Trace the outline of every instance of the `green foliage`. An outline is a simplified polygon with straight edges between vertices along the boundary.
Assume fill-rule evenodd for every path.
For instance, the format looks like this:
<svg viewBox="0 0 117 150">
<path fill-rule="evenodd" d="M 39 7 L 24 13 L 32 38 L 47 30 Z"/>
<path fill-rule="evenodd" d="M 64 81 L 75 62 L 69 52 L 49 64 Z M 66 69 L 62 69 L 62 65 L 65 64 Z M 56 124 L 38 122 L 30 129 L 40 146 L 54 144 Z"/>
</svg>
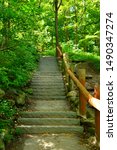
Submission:
<svg viewBox="0 0 117 150">
<path fill-rule="evenodd" d="M 63 46 L 63 52 L 67 52 L 69 56 L 72 61 L 86 61 L 90 62 L 92 68 L 93 67 L 98 73 L 100 70 L 100 58 L 97 54 L 88 52 L 85 52 L 79 49 L 80 50 L 74 50 L 70 47 L 67 46 L 69 45 L 63 44 L 62 48 Z"/>
<path fill-rule="evenodd" d="M 7 119 L 9 119 L 13 117 L 13 115 L 17 112 L 15 111 L 17 110 L 13 109 L 12 102 L 11 102 L 8 100 L 0 100 L 0 117 Z"/>
<path fill-rule="evenodd" d="M 1 75 L 0 82 L 0 87 L 2 88 L 19 87 L 26 85 L 26 84 L 31 77 L 31 73 L 34 68 L 35 70 L 36 65 L 36 61 L 38 57 L 37 54 L 36 49 L 34 47 L 25 45 L 21 45 L 18 47 L 14 49 L 16 50 L 8 51 L 1 51 L 0 54 L 0 61 L 1 59 L 0 68 L 0 77 Z"/>
<path fill-rule="evenodd" d="M 49 49 L 47 50 L 46 50 L 40 53 L 41 55 L 50 56 L 55 56 L 55 49 Z"/>
<path fill-rule="evenodd" d="M 14 121 L 13 121 L 15 117 L 14 117 L 16 113 L 16 110 L 12 104 L 9 100 L 0 100 L 0 135 L 2 139 L 4 139 L 5 142 L 9 142 L 12 138 L 13 140 L 13 137 L 14 131 L 12 127 L 13 127 Z"/>
<path fill-rule="evenodd" d="M 100 47 L 99 40 L 100 40 L 98 32 L 97 32 L 93 35 L 86 35 L 85 38 L 80 40 L 78 45 L 79 49 L 83 49 L 81 50 L 92 53 L 96 53 L 98 56 L 100 54 L 99 45 Z"/>
</svg>

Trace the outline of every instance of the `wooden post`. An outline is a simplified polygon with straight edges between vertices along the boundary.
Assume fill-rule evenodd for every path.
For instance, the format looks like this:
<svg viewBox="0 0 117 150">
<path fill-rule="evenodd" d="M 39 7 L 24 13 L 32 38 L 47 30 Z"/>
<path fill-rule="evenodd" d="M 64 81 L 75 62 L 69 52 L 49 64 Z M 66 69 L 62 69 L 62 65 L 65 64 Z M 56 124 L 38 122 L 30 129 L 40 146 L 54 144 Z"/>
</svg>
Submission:
<svg viewBox="0 0 117 150">
<path fill-rule="evenodd" d="M 80 89 L 79 90 L 79 96 L 80 102 L 79 107 L 80 115 L 86 117 L 86 107 L 87 101 Z M 85 85 L 86 70 L 84 69 L 78 69 L 78 77 L 80 82 L 84 87 Z"/>
<path fill-rule="evenodd" d="M 75 90 L 74 89 L 74 83 L 70 76 L 69 77 L 69 91 Z M 73 69 L 74 71 L 74 66 L 72 65 L 71 64 L 70 68 L 72 72 L 74 72 Z"/>
<path fill-rule="evenodd" d="M 97 145 L 100 141 L 100 110 L 99 112 L 96 108 L 95 110 L 95 132 L 97 141 Z M 94 88 L 94 96 L 95 98 L 100 99 L 100 88 L 99 84 L 96 84 Z"/>
<path fill-rule="evenodd" d="M 65 65 L 65 62 L 64 65 L 65 71 L 64 75 L 65 73 L 65 78 L 66 84 L 67 92 L 69 92 L 70 81 L 70 77 L 68 73 L 67 74 L 67 69 Z M 67 63 L 70 69 L 69 58 L 67 54 L 66 53 L 65 56 Z"/>
</svg>

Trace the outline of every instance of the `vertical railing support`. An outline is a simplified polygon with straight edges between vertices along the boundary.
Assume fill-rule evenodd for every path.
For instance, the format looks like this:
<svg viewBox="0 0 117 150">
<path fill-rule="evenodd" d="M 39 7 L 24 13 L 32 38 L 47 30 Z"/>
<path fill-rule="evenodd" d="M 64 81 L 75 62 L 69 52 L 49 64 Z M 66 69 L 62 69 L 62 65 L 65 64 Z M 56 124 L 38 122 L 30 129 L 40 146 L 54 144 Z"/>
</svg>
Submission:
<svg viewBox="0 0 117 150">
<path fill-rule="evenodd" d="M 80 90 L 79 88 L 79 107 L 80 115 L 84 117 L 86 117 L 86 108 L 87 100 L 86 99 Z M 85 86 L 86 70 L 84 69 L 78 69 L 78 74 L 77 72 L 79 80 L 82 85 Z"/>
<path fill-rule="evenodd" d="M 67 73 L 67 69 L 68 68 L 70 68 L 69 58 L 67 54 L 65 53 L 64 55 L 68 64 L 67 63 L 67 68 L 66 67 L 64 63 L 65 73 L 64 71 L 66 83 L 67 92 L 71 91 L 70 90 L 70 79 L 71 81 L 69 74 Z"/>
<path fill-rule="evenodd" d="M 95 131 L 97 142 L 97 144 L 99 144 L 100 138 L 100 110 L 99 112 L 96 108 L 95 111 Z M 95 98 L 100 99 L 100 88 L 99 84 L 96 84 L 94 88 L 94 96 Z"/>
<path fill-rule="evenodd" d="M 74 89 L 74 83 L 70 76 L 69 77 L 69 91 L 73 91 Z M 73 64 L 72 66 L 71 64 L 70 68 L 73 73 L 74 68 Z"/>
</svg>

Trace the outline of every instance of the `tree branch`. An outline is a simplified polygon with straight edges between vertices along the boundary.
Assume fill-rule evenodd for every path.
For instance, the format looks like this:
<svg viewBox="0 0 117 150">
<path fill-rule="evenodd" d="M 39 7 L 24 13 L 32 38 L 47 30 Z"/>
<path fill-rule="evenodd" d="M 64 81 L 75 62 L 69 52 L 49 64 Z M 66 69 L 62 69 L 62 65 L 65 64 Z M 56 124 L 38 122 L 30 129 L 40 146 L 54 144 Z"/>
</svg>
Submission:
<svg viewBox="0 0 117 150">
<path fill-rule="evenodd" d="M 62 3 L 62 0 L 60 0 L 60 2 L 57 8 L 58 11 Z"/>
</svg>

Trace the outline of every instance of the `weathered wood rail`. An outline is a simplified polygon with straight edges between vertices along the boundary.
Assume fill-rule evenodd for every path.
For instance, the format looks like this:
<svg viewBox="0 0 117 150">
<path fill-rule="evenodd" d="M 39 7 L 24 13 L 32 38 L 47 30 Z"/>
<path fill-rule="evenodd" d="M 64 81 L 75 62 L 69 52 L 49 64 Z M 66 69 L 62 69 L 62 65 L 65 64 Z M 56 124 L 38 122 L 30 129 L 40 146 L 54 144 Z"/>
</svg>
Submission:
<svg viewBox="0 0 117 150">
<path fill-rule="evenodd" d="M 63 68 L 65 72 L 66 78 L 68 78 L 69 82 L 68 80 L 69 87 L 72 81 L 73 82 L 74 82 L 76 86 L 79 90 L 79 97 L 80 95 L 79 99 L 80 101 L 79 112 L 81 116 L 82 117 L 86 116 L 87 103 L 89 103 L 95 110 L 95 133 L 97 141 L 98 144 L 100 140 L 100 99 L 99 101 L 100 97 L 100 93 L 99 86 L 96 85 L 94 88 L 94 96 L 91 95 L 87 90 L 84 85 L 85 85 L 85 71 L 84 69 L 80 69 L 78 70 L 79 78 L 77 78 L 73 72 L 71 67 L 70 66 L 69 60 L 67 55 L 66 53 L 62 54 L 61 50 L 59 48 L 59 54 L 60 52 L 59 59 L 61 56 L 62 60 Z"/>
</svg>

